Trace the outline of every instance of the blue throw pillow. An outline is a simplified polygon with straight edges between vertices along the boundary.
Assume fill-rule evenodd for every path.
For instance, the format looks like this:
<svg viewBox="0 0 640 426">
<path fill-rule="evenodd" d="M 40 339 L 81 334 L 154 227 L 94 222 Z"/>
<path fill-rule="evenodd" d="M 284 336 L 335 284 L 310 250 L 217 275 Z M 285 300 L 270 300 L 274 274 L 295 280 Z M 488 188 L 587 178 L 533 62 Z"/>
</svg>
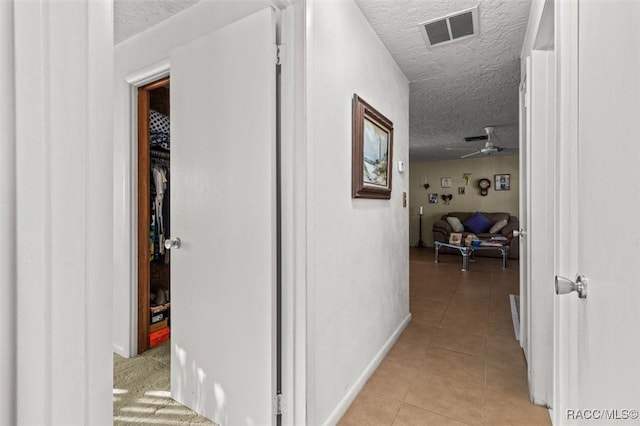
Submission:
<svg viewBox="0 0 640 426">
<path fill-rule="evenodd" d="M 493 224 L 487 217 L 483 215 L 479 212 L 477 212 L 463 223 L 464 227 L 471 232 L 476 234 L 485 233 L 491 228 Z"/>
</svg>

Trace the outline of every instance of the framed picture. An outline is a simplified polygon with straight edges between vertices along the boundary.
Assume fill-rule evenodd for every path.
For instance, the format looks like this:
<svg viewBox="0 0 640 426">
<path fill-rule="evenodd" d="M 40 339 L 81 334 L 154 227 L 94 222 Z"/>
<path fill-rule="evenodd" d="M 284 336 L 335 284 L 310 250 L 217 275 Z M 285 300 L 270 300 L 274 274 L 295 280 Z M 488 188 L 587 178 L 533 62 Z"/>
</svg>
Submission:
<svg viewBox="0 0 640 426">
<path fill-rule="evenodd" d="M 472 243 L 474 240 L 478 240 L 478 237 L 474 234 L 468 234 L 465 239 L 465 246 L 469 247 L 472 246 Z"/>
<path fill-rule="evenodd" d="M 461 245 L 462 241 L 462 233 L 451 233 L 449 239 L 449 243 L 452 244 Z"/>
<path fill-rule="evenodd" d="M 438 201 L 438 194 L 436 193 L 430 193 L 429 196 L 429 203 L 432 204 L 436 204 Z"/>
<path fill-rule="evenodd" d="M 465 195 L 466 193 L 466 187 L 458 187 L 458 194 L 461 195 Z"/>
<path fill-rule="evenodd" d="M 451 178 L 449 177 L 442 177 L 441 180 L 441 187 L 444 188 L 450 188 L 451 186 Z"/>
<path fill-rule="evenodd" d="M 352 135 L 353 139 L 352 172 L 352 198 L 360 198 L 391 199 L 392 173 L 393 127 L 392 122 L 357 95 L 353 95 L 353 122 Z"/>
<path fill-rule="evenodd" d="M 499 174 L 495 175 L 495 184 L 494 188 L 496 191 L 509 190 L 510 190 L 510 174 Z"/>
</svg>

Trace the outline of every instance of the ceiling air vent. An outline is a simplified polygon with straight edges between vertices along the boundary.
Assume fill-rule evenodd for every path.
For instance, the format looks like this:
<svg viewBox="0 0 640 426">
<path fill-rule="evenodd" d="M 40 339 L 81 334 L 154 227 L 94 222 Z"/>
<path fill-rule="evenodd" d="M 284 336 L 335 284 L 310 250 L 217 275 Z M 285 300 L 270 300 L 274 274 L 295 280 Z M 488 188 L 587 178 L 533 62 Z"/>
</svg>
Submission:
<svg viewBox="0 0 640 426">
<path fill-rule="evenodd" d="M 420 24 L 421 32 L 428 46 L 435 46 L 442 45 L 474 36 L 479 33 L 478 16 L 478 6 L 459 12 L 454 13 L 444 17 L 431 20 Z"/>
</svg>

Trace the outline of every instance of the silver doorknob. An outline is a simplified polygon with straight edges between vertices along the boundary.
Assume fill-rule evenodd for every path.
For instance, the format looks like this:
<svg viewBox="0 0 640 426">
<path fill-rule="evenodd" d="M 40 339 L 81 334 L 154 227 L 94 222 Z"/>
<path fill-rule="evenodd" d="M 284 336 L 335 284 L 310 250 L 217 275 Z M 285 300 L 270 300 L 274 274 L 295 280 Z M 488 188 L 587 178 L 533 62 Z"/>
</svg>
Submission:
<svg viewBox="0 0 640 426">
<path fill-rule="evenodd" d="M 176 237 L 175 239 L 165 239 L 164 245 L 166 249 L 179 249 L 181 245 L 181 241 L 180 238 Z"/>
<path fill-rule="evenodd" d="M 519 229 L 521 230 L 513 230 L 512 233 L 513 237 L 523 237 L 527 235 L 527 232 L 523 229 Z"/>
<path fill-rule="evenodd" d="M 575 281 L 559 276 L 555 276 L 555 288 L 556 294 L 561 295 L 568 294 L 575 291 L 578 293 L 579 298 L 587 298 L 587 287 L 588 279 L 583 275 L 577 275 Z"/>
</svg>

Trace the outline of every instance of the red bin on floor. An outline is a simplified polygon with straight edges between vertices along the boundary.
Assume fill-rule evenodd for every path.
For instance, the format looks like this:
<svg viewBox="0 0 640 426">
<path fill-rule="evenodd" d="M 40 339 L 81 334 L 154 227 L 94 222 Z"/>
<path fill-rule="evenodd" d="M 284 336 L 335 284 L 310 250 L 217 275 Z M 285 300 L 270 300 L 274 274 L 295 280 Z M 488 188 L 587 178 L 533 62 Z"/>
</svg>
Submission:
<svg viewBox="0 0 640 426">
<path fill-rule="evenodd" d="M 168 340 L 170 336 L 170 329 L 169 327 L 165 327 L 150 333 L 150 338 L 149 336 L 150 342 L 149 344 L 151 348 L 152 347 L 156 346 Z"/>
</svg>

